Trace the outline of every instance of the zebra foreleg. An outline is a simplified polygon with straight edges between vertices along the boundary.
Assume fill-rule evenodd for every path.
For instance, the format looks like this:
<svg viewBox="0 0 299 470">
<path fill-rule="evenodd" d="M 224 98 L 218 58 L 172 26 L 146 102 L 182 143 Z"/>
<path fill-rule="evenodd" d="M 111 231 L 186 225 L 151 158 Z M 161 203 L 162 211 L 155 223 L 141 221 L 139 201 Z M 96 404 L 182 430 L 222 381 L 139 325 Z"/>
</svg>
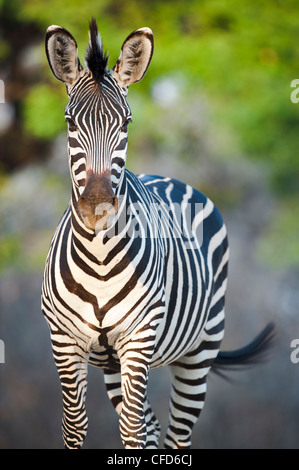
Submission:
<svg viewBox="0 0 299 470">
<path fill-rule="evenodd" d="M 193 427 L 199 417 L 204 405 L 206 393 L 206 379 L 214 359 L 218 352 L 218 347 L 214 342 L 204 341 L 196 349 L 186 355 L 170 366 L 172 382 L 169 417 L 169 423 L 163 447 L 176 449 L 183 448 L 190 448 L 191 444 L 191 436 Z"/>
<path fill-rule="evenodd" d="M 63 408 L 62 431 L 65 448 L 72 449 L 79 449 L 82 445 L 87 432 L 88 420 L 86 413 L 85 401 L 87 386 L 87 354 L 77 345 L 72 343 L 67 339 L 63 338 L 62 342 L 54 340 L 52 340 L 54 356 L 60 379 L 62 388 L 63 400 Z"/>
<path fill-rule="evenodd" d="M 145 448 L 149 449 L 152 448 L 158 448 L 159 444 L 160 428 L 159 422 L 151 408 L 150 404 L 146 395 L 144 405 L 144 412 L 146 427 L 146 439 Z M 121 373 L 113 371 L 105 370 L 104 373 L 104 378 L 107 392 L 108 396 L 116 411 L 120 416 L 122 408 L 121 380 Z"/>
<path fill-rule="evenodd" d="M 140 335 L 138 338 L 138 331 L 137 336 L 131 337 L 130 340 L 125 341 L 124 349 L 120 350 L 119 354 L 121 365 L 121 377 L 122 405 L 119 422 L 120 433 L 124 447 L 131 449 L 141 449 L 145 448 L 147 440 L 147 425 L 145 417 L 145 405 L 147 393 L 147 388 L 149 365 L 152 355 L 152 338 L 150 337 L 148 343 L 148 348 Z"/>
</svg>

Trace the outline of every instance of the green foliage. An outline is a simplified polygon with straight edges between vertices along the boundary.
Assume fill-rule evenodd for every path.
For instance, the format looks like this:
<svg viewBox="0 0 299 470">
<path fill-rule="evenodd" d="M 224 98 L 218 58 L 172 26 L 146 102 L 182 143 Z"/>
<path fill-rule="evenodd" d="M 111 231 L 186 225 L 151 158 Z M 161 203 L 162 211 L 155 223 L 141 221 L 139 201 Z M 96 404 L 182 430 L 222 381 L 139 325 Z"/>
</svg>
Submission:
<svg viewBox="0 0 299 470">
<path fill-rule="evenodd" d="M 44 84 L 38 84 L 30 90 L 24 101 L 24 106 L 23 111 L 26 131 L 30 133 L 35 137 L 50 140 L 54 138 L 65 126 L 64 121 L 64 109 L 66 102 L 66 98 L 62 99 L 61 93 Z"/>
<path fill-rule="evenodd" d="M 234 144 L 229 148 L 218 146 L 219 157 L 225 158 L 230 153 L 244 155 L 268 165 L 272 188 L 283 198 L 299 200 L 299 160 L 298 143 L 299 105 L 291 102 L 291 81 L 299 77 L 299 48 L 297 39 L 299 35 L 298 0 L 266 0 L 260 2 L 229 0 L 127 0 L 123 2 L 116 0 L 66 0 L 62 3 L 58 0 L 48 0 L 46 4 L 38 0 L 1 0 L 0 4 L 6 11 L 6 16 L 25 24 L 34 24 L 40 29 L 42 46 L 44 32 L 50 24 L 59 24 L 67 28 L 75 37 L 78 43 L 80 60 L 84 64 L 84 56 L 88 40 L 88 22 L 93 16 L 97 19 L 105 48 L 110 54 L 109 68 L 113 66 L 117 59 L 122 42 L 131 31 L 142 26 L 152 27 L 155 39 L 155 50 L 150 69 L 141 86 L 137 85 L 130 90 L 129 98 L 133 113 L 133 124 L 131 128 L 135 143 L 130 143 L 129 149 L 133 151 L 132 160 L 142 146 L 150 139 L 152 145 L 162 145 L 178 147 L 180 143 L 180 132 L 187 132 L 175 124 L 175 129 L 156 125 L 163 113 L 158 103 L 152 101 L 152 90 L 155 83 L 161 78 L 179 74 L 184 77 L 184 95 L 190 104 L 194 95 L 205 97 L 209 102 L 213 120 L 219 127 L 219 133 L 215 127 L 215 139 L 225 130 L 228 136 L 227 141 Z M 46 63 L 46 58 L 43 52 L 43 80 L 34 83 L 24 100 L 23 115 L 27 132 L 38 138 L 53 139 L 63 128 L 63 109 L 67 99 L 63 85 L 55 81 Z M 289 216 L 278 222 L 294 239 L 297 229 Z M 6 58 L 11 47 L 1 39 L 0 54 Z"/>
<path fill-rule="evenodd" d="M 279 268 L 285 268 L 291 266 L 298 266 L 299 254 L 299 224 L 298 197 L 288 197 L 278 203 L 275 209 L 276 211 L 276 215 L 266 233 L 263 234 L 259 243 L 258 252 L 262 260 L 266 261 L 267 264 L 276 269 Z"/>
<path fill-rule="evenodd" d="M 299 156 L 295 152 L 297 141 L 297 128 L 299 121 L 299 107 L 290 102 L 290 83 L 298 74 L 299 50 L 296 39 L 299 32 L 299 24 L 297 20 L 297 3 L 293 0 L 283 2 L 268 0 L 256 3 L 248 0 L 240 3 L 235 0 L 191 0 L 187 2 L 180 0 L 153 0 L 149 2 L 137 0 L 122 2 L 115 0 L 64 1 L 63 5 L 57 0 L 48 0 L 47 7 L 39 0 L 12 0 L 18 7 L 14 11 L 20 21 L 37 23 L 43 30 L 52 23 L 62 25 L 71 31 L 77 39 L 82 63 L 88 39 L 88 21 L 93 16 L 97 17 L 105 48 L 110 52 L 110 68 L 115 64 L 122 41 L 134 29 L 147 24 L 153 29 L 155 38 L 155 51 L 149 74 L 145 77 L 142 87 L 137 86 L 133 93 L 146 95 L 146 101 L 150 100 L 150 89 L 156 78 L 179 71 L 184 74 L 191 93 L 200 88 L 212 101 L 219 125 L 229 123 L 231 132 L 238 136 L 242 153 L 267 161 L 271 165 L 276 188 L 296 190 L 295 180 L 299 177 Z M 62 108 L 56 104 L 61 100 L 60 95 L 50 87 L 36 84 L 26 100 L 25 117 L 27 130 L 38 136 L 46 137 L 47 131 L 50 139 L 61 130 L 62 125 L 58 115 Z M 45 76 L 50 77 L 49 69 L 45 67 Z"/>
<path fill-rule="evenodd" d="M 18 236 L 14 236 L 10 235 L 1 236 L 0 241 L 0 272 L 5 269 L 9 268 L 10 266 L 14 265 L 15 262 L 19 260 L 21 253 L 21 247 Z"/>
</svg>

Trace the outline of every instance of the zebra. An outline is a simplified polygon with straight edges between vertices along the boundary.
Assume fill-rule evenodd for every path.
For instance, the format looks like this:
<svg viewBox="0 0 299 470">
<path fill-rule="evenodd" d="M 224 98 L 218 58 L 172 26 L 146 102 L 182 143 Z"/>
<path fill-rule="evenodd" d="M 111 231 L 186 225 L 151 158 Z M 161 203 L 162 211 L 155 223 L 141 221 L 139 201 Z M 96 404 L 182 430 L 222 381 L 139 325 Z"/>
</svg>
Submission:
<svg viewBox="0 0 299 470">
<path fill-rule="evenodd" d="M 61 382 L 63 403 L 62 434 L 65 447 L 71 449 L 81 448 L 87 431 L 88 420 L 85 406 L 88 364 L 102 369 L 108 396 L 119 416 L 120 435 L 125 449 L 159 448 L 160 426 L 148 400 L 148 377 L 151 369 L 168 365 L 171 375 L 169 423 L 164 440 L 164 448 L 190 448 L 192 429 L 199 416 L 205 401 L 207 376 L 211 368 L 233 365 L 257 362 L 271 341 L 273 325 L 266 326 L 253 342 L 239 350 L 219 352 L 224 333 L 224 310 L 229 254 L 227 230 L 219 212 L 210 199 L 190 186 L 172 178 L 153 175 L 135 175 L 125 168 L 129 124 L 132 119 L 127 97 L 128 87 L 142 79 L 147 70 L 153 54 L 153 32 L 146 27 L 135 30 L 124 40 L 118 60 L 112 69 L 108 69 L 108 59 L 99 36 L 97 22 L 93 17 L 89 25 L 89 40 L 84 67 L 79 63 L 77 42 L 66 29 L 54 24 L 47 29 L 45 43 L 47 59 L 53 75 L 65 84 L 69 100 L 65 110 L 65 117 L 68 127 L 68 154 L 72 188 L 70 201 L 53 236 L 46 261 L 42 289 L 42 310 L 49 327 L 54 359 Z"/>
</svg>

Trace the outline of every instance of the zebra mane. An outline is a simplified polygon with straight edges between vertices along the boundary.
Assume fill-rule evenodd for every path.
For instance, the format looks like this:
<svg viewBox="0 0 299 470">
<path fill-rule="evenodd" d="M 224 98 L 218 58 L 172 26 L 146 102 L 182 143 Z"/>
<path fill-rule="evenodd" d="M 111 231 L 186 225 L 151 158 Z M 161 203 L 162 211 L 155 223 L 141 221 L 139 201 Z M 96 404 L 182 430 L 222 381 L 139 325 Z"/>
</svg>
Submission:
<svg viewBox="0 0 299 470">
<path fill-rule="evenodd" d="M 108 56 L 104 52 L 101 40 L 98 31 L 98 27 L 95 19 L 93 17 L 89 25 L 90 27 L 90 33 L 89 31 L 90 38 L 85 59 L 88 67 L 97 82 L 101 81 L 102 78 L 107 68 Z"/>
</svg>

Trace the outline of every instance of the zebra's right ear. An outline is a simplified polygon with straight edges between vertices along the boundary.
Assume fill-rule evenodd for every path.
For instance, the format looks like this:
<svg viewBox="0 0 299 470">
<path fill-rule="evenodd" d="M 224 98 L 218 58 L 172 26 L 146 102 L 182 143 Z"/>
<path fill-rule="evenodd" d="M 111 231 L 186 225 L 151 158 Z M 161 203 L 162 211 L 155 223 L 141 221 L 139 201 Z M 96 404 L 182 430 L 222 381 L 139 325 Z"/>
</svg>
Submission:
<svg viewBox="0 0 299 470">
<path fill-rule="evenodd" d="M 80 72 L 83 68 L 80 63 L 78 56 L 78 50 L 76 41 L 70 33 L 65 29 L 56 25 L 52 25 L 47 29 L 45 43 L 46 52 L 49 64 L 53 74 L 57 79 L 68 85 L 73 85 L 79 76 Z"/>
</svg>

